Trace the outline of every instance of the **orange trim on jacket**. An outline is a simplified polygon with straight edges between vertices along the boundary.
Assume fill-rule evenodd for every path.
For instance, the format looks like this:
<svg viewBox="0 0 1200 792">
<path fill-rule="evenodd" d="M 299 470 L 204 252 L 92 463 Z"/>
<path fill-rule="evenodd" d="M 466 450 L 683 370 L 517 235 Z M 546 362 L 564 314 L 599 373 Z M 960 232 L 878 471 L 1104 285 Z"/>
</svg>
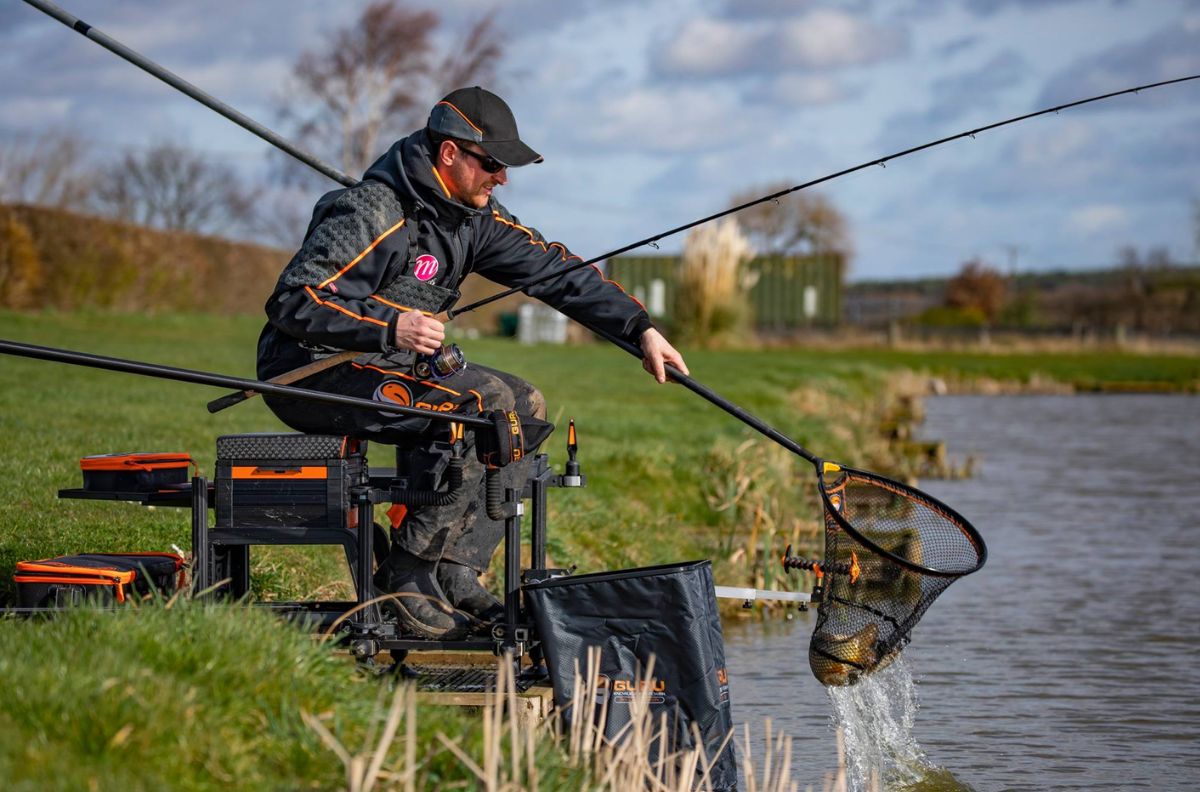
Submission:
<svg viewBox="0 0 1200 792">
<path fill-rule="evenodd" d="M 432 170 L 433 175 L 447 198 L 453 198 L 453 197 L 437 170 L 435 166 Z"/>
<path fill-rule="evenodd" d="M 304 289 L 311 299 L 319 305 L 338 311 L 348 316 L 357 320 L 371 323 L 383 327 L 387 327 L 388 323 L 374 318 L 361 316 L 339 305 L 328 301 L 322 300 L 310 286 L 305 286 Z"/>
<path fill-rule="evenodd" d="M 529 244 L 541 247 L 545 252 L 549 253 L 551 248 L 559 248 L 562 252 L 561 257 L 564 262 L 571 260 L 583 260 L 578 255 L 569 255 L 567 249 L 562 244 L 557 242 L 547 243 L 540 241 L 534 236 L 534 232 L 530 229 L 508 220 L 497 212 L 493 212 L 493 219 L 502 224 L 524 233 L 530 238 Z M 600 277 L 605 282 L 614 285 L 624 294 L 632 300 L 641 308 L 645 310 L 644 304 L 634 296 L 629 294 L 617 281 L 608 279 L 600 269 L 594 265 L 589 265 Z"/>
<path fill-rule="evenodd" d="M 319 284 L 317 288 L 323 289 L 355 266 L 369 253 L 385 239 L 405 224 L 403 217 L 400 221 L 385 231 L 371 243 L 351 261 L 335 274 Z"/>
</svg>

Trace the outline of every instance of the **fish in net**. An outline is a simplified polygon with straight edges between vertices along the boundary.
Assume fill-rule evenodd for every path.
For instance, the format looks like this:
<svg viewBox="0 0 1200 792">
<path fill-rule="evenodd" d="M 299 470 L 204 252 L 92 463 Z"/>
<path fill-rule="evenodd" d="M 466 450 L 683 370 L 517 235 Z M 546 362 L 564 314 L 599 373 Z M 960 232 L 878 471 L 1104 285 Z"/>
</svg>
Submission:
<svg viewBox="0 0 1200 792">
<path fill-rule="evenodd" d="M 813 598 L 820 603 L 809 649 L 809 664 L 816 678 L 826 686 L 848 685 L 891 662 L 910 640 L 911 631 L 932 603 L 954 580 L 978 570 L 986 561 L 986 546 L 976 529 L 956 511 L 920 490 L 872 473 L 827 463 L 820 466 L 819 488 L 824 510 L 825 550 L 823 562 L 810 562 L 784 555 L 784 568 L 811 568 L 818 574 L 818 588 Z"/>
</svg>

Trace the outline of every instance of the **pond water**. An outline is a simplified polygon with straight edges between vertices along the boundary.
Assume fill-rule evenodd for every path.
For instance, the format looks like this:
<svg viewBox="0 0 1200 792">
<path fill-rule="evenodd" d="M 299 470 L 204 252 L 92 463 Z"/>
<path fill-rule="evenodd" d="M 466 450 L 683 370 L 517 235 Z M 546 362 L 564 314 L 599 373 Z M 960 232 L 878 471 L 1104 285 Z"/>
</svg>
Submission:
<svg viewBox="0 0 1200 792">
<path fill-rule="evenodd" d="M 812 678 L 805 658 L 813 614 L 797 614 L 793 621 L 727 625 L 726 640 L 734 718 L 761 736 L 764 717 L 794 738 L 793 778 L 818 788 L 837 763 L 835 725 L 844 727 L 854 787 L 863 788 L 871 767 L 888 777 L 887 789 L 1060 790 L 1192 790 L 1200 788 L 1200 443 L 1200 398 L 1192 396 L 1063 396 L 941 397 L 927 400 L 922 436 L 946 441 L 951 458 L 973 455 L 978 461 L 973 479 L 922 482 L 921 487 L 970 518 L 989 544 L 989 559 L 982 571 L 954 583 L 924 616 L 898 666 L 880 673 L 871 684 L 829 693 Z"/>
</svg>

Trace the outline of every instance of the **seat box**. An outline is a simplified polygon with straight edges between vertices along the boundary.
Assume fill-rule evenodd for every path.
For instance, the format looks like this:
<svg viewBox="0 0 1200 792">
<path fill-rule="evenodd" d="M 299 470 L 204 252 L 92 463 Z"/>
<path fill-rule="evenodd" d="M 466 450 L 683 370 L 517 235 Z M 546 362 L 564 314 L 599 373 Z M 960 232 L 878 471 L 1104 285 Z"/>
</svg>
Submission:
<svg viewBox="0 0 1200 792">
<path fill-rule="evenodd" d="M 216 528 L 226 530 L 250 528 L 355 528 L 357 521 L 357 508 L 352 504 L 351 489 L 369 483 L 365 453 L 367 442 L 339 436 L 292 434 L 245 434 L 218 437 L 215 485 Z"/>
<path fill-rule="evenodd" d="M 131 596 L 142 596 L 155 592 L 168 596 L 184 585 L 184 558 L 174 553 L 141 552 L 137 553 L 99 553 L 81 554 L 34 561 L 17 562 L 14 578 L 18 591 L 19 606 L 25 608 L 50 608 L 81 604 L 87 601 L 110 602 L 124 602 Z"/>
</svg>

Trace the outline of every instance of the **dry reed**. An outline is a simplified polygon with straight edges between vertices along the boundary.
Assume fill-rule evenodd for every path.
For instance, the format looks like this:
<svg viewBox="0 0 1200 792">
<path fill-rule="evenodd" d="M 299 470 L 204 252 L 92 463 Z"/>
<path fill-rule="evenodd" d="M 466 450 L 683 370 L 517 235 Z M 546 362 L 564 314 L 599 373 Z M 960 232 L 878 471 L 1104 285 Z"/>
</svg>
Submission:
<svg viewBox="0 0 1200 792">
<path fill-rule="evenodd" d="M 605 735 L 608 695 L 598 695 L 599 651 L 591 650 L 584 669 L 577 669 L 573 699 L 567 707 L 573 716 L 565 724 L 558 714 L 535 725 L 516 717 L 517 697 L 513 663 L 509 657 L 498 663 L 497 684 L 482 712 L 483 738 L 479 756 L 466 749 L 461 738 L 438 733 L 439 750 L 449 751 L 472 777 L 461 785 L 489 792 L 535 792 L 562 789 L 587 789 L 599 792 L 690 792 L 697 790 L 712 792 L 707 773 L 711 765 L 698 733 L 694 732 L 693 748 L 670 752 L 666 713 L 655 716 L 650 705 L 653 685 L 638 685 L 630 706 L 631 721 L 610 738 Z M 346 792 L 413 791 L 419 787 L 417 774 L 431 756 L 418 759 L 416 690 L 411 684 L 396 685 L 380 733 L 367 735 L 361 752 L 353 753 L 334 736 L 320 717 L 302 712 L 303 720 L 346 767 Z M 749 725 L 744 726 L 740 752 L 746 792 L 799 792 L 799 783 L 791 779 L 793 754 L 791 737 L 775 731 L 767 720 L 762 757 L 753 752 Z M 823 789 L 829 792 L 847 792 L 842 740 L 838 734 L 839 771 L 825 779 Z M 540 767 L 539 746 L 553 745 L 563 761 L 551 772 Z M 402 752 L 393 750 L 403 720 Z M 653 661 L 642 678 L 652 680 Z"/>
<path fill-rule="evenodd" d="M 679 271 L 673 316 L 676 324 L 674 329 L 679 337 L 692 343 L 709 346 L 743 340 L 749 323 L 749 307 L 745 296 L 753 285 L 756 275 L 743 267 L 754 258 L 754 251 L 735 220 L 728 219 L 694 229 L 686 238 Z"/>
</svg>

